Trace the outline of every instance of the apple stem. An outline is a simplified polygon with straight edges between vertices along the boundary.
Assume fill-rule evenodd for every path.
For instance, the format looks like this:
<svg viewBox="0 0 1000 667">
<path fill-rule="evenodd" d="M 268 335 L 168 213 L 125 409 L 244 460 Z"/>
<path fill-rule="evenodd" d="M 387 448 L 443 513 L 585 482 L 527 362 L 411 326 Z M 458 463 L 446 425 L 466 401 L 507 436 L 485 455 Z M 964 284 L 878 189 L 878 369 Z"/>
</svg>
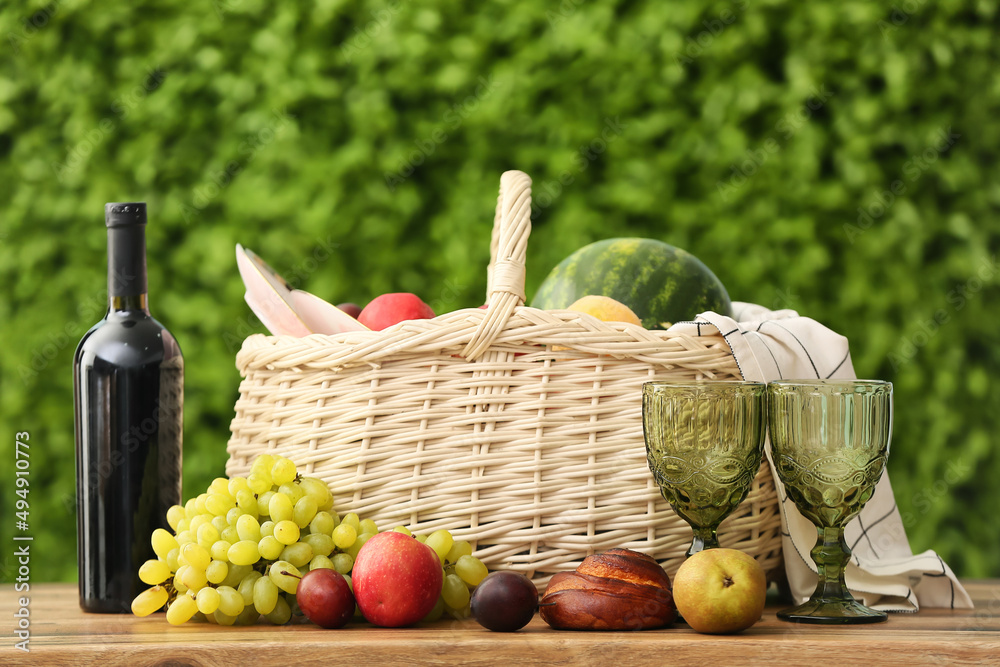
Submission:
<svg viewBox="0 0 1000 667">
<path fill-rule="evenodd" d="M 301 580 L 302 576 L 296 575 L 282 569 L 281 574 L 283 575 L 290 576 Z"/>
</svg>

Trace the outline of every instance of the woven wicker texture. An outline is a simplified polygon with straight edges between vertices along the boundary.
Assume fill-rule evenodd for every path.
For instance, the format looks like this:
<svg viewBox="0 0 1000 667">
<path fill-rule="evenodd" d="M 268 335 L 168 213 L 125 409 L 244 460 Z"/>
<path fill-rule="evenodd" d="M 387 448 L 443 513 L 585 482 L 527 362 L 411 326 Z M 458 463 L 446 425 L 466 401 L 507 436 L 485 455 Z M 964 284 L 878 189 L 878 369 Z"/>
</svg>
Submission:
<svg viewBox="0 0 1000 667">
<path fill-rule="evenodd" d="M 383 529 L 402 524 L 421 534 L 443 527 L 470 543 L 488 567 L 521 570 L 542 587 L 555 572 L 574 569 L 586 556 L 615 546 L 636 549 L 656 557 L 673 576 L 691 540 L 691 528 L 663 501 L 647 467 L 641 420 L 641 384 L 650 380 L 740 379 L 735 360 L 721 336 L 694 337 L 622 323 L 608 323 L 571 311 L 543 311 L 524 306 L 524 264 L 530 227 L 530 179 L 521 172 L 506 172 L 501 179 L 488 272 L 488 309 L 463 309 L 428 320 L 407 321 L 385 330 L 299 338 L 255 335 L 247 338 L 235 361 L 243 377 L 229 444 L 228 475 L 246 474 L 254 457 L 265 452 L 291 457 L 304 473 L 324 479 L 335 493 L 337 511 L 375 519 Z M 746 501 L 721 525 L 720 543 L 754 555 L 769 573 L 781 569 L 780 520 L 774 482 L 765 462 Z"/>
</svg>

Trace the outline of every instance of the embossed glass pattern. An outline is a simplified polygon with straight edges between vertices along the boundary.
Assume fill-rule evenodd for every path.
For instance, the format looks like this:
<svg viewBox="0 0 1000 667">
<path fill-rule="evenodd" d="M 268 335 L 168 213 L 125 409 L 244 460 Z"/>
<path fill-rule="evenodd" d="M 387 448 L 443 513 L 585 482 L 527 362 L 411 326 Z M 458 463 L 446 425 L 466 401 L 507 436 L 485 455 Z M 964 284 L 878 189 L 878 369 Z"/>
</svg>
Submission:
<svg viewBox="0 0 1000 667">
<path fill-rule="evenodd" d="M 844 539 L 844 526 L 859 513 L 871 496 L 886 464 L 891 437 L 892 409 L 892 384 L 880 381 L 817 381 L 775 381 L 769 385 L 769 422 L 773 461 L 787 493 L 801 513 L 816 525 L 819 539 L 811 554 L 818 567 L 819 582 L 810 600 L 795 608 L 779 612 L 778 617 L 784 620 L 807 623 L 870 623 L 886 620 L 886 613 L 865 607 L 854 599 L 845 584 L 844 571 L 851 553 Z"/>
<path fill-rule="evenodd" d="M 762 383 L 731 381 L 707 381 L 696 383 L 651 382 L 643 384 L 643 426 L 649 467 L 664 497 L 678 515 L 693 527 L 694 538 L 687 555 L 719 545 L 716 533 L 719 525 L 745 498 L 761 464 L 766 426 L 766 385 Z"/>
</svg>

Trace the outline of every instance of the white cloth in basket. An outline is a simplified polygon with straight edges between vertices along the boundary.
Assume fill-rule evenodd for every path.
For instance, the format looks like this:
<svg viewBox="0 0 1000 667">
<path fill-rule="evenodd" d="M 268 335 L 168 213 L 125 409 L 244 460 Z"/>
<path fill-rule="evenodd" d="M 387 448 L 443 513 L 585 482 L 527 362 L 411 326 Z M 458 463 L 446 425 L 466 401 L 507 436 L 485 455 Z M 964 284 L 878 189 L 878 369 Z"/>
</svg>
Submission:
<svg viewBox="0 0 1000 667">
<path fill-rule="evenodd" d="M 853 594 L 866 605 L 887 611 L 917 611 L 919 607 L 972 608 L 972 601 L 947 564 L 932 550 L 913 555 L 885 470 L 872 498 L 857 517 L 846 528 L 845 538 L 853 553 L 846 571 L 846 581 Z M 733 319 L 710 312 L 699 314 L 695 321 L 675 323 L 672 330 L 696 336 L 720 333 L 728 343 L 745 380 L 766 382 L 781 379 L 856 379 L 847 339 L 822 325 L 791 310 L 772 311 L 754 304 L 733 302 Z M 814 525 L 800 513 L 786 493 L 775 471 L 768 443 L 767 454 L 781 501 L 783 557 L 792 594 L 798 603 L 808 600 L 816 585 L 816 566 L 810 555 L 817 535 Z"/>
</svg>

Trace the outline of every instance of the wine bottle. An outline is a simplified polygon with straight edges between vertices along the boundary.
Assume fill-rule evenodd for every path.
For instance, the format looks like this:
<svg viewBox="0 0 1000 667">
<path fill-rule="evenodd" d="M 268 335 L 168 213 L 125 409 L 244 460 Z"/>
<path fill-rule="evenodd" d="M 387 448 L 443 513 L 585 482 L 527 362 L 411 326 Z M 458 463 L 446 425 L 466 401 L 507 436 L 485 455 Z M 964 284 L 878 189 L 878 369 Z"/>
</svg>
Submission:
<svg viewBox="0 0 1000 667">
<path fill-rule="evenodd" d="M 158 527 L 167 528 L 166 509 L 181 501 L 182 414 L 183 402 L 183 358 L 177 342 L 167 329 L 150 315 L 148 304 L 145 237 L 146 203 L 109 203 L 104 210 L 108 239 L 108 310 L 104 318 L 84 335 L 74 356 L 74 388 L 77 484 L 79 593 L 81 609 L 90 612 L 129 612 L 132 599 L 144 588 L 136 574 L 142 562 L 155 556 L 150 543 L 151 533 Z"/>
</svg>

